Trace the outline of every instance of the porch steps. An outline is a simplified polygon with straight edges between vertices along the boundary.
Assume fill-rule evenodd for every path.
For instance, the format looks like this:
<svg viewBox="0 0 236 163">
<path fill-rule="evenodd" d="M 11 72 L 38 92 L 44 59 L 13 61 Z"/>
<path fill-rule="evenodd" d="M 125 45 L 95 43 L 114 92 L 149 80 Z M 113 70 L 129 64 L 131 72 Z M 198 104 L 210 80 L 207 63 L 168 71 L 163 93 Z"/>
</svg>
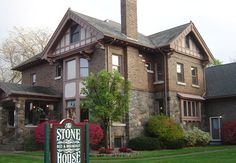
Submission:
<svg viewBox="0 0 236 163">
<path fill-rule="evenodd" d="M 211 141 L 210 144 L 211 145 L 213 146 L 222 145 L 222 142 L 220 141 Z"/>
<path fill-rule="evenodd" d="M 0 144 L 0 151 L 15 151 L 15 148 L 13 144 Z"/>
</svg>

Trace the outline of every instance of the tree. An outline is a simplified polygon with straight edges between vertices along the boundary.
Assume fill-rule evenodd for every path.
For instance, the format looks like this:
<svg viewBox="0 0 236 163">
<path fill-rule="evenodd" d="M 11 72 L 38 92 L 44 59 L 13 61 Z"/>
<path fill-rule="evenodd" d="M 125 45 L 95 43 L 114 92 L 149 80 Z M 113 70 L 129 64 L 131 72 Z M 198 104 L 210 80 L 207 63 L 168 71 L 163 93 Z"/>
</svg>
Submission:
<svg viewBox="0 0 236 163">
<path fill-rule="evenodd" d="M 1 43 L 0 48 L 0 80 L 7 82 L 15 82 L 17 83 L 21 81 L 21 76 L 19 72 L 15 71 L 11 71 L 11 69 L 19 64 L 24 61 L 32 57 L 41 52 L 42 52 L 48 41 L 50 37 L 50 32 L 46 29 L 30 29 L 20 28 L 14 27 L 7 38 Z"/>
<path fill-rule="evenodd" d="M 103 125 L 105 133 L 105 139 L 106 147 L 108 147 L 108 142 L 110 142 L 109 129 L 113 121 L 121 121 L 125 114 L 128 110 L 129 98 L 130 83 L 121 76 L 117 71 L 109 72 L 102 70 L 96 74 L 92 74 L 83 81 L 84 86 L 82 89 L 82 93 L 86 96 L 85 100 L 81 101 L 81 108 L 88 109 L 90 114 L 101 121 Z"/>
<path fill-rule="evenodd" d="M 209 65 L 210 66 L 214 66 L 223 64 L 223 61 L 222 61 L 218 59 L 214 59 L 213 61 L 214 62 Z"/>
</svg>

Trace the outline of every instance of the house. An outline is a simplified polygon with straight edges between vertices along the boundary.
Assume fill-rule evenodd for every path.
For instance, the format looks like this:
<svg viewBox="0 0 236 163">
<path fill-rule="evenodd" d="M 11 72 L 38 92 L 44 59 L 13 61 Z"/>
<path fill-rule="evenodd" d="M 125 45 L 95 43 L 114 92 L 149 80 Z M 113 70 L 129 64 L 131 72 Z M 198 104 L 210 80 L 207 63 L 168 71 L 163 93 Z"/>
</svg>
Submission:
<svg viewBox="0 0 236 163">
<path fill-rule="evenodd" d="M 209 66 L 206 70 L 206 96 L 205 94 L 206 102 L 206 120 L 208 121 L 207 125 L 207 129 L 210 131 L 212 140 L 215 141 L 220 141 L 222 140 L 221 135 L 221 129 L 223 124 L 228 121 L 235 120 L 236 114 L 235 109 L 236 111 L 236 84 L 235 86 L 236 80 L 236 63 L 230 63 L 228 64 L 221 65 L 210 67 Z"/>
<path fill-rule="evenodd" d="M 19 143 L 23 143 L 23 138 L 33 130 L 35 126 L 39 121 L 38 112 L 43 112 L 48 117 L 61 119 L 69 117 L 74 119 L 78 122 L 87 117 L 87 113 L 81 111 L 80 105 L 80 101 L 86 98 L 79 92 L 83 86 L 81 82 L 91 72 L 95 73 L 103 69 L 110 71 L 116 69 L 123 75 L 125 79 L 131 81 L 131 96 L 129 110 L 125 123 L 113 123 L 113 129 L 111 146 L 116 147 L 124 145 L 128 140 L 137 136 L 143 133 L 144 126 L 150 116 L 163 113 L 173 118 L 175 121 L 184 125 L 193 125 L 202 126 L 204 121 L 204 100 L 203 96 L 205 91 L 204 72 L 206 65 L 214 60 L 214 58 L 194 24 L 191 22 L 148 36 L 138 33 L 137 20 L 137 11 L 136 0 L 121 0 L 121 24 L 115 22 L 110 20 L 99 20 L 68 9 L 43 52 L 24 62 L 12 69 L 22 73 L 22 85 L 11 84 L 7 83 L 0 83 L 1 99 L 0 139 L 2 144 L 10 143 L 13 140 Z"/>
</svg>

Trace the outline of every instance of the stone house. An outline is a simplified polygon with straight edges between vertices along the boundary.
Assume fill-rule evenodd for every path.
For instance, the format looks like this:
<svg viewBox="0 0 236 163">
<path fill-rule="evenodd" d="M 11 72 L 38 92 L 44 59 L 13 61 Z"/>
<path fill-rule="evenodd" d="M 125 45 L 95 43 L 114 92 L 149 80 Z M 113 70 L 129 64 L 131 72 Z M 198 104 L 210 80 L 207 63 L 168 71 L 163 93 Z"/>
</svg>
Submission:
<svg viewBox="0 0 236 163">
<path fill-rule="evenodd" d="M 206 65 L 214 60 L 213 56 L 194 24 L 191 22 L 148 36 L 138 33 L 137 20 L 137 11 L 136 0 L 121 0 L 121 24 L 115 22 L 110 20 L 99 20 L 68 9 L 43 52 L 24 62 L 12 69 L 22 73 L 22 84 L 0 83 L 1 106 L 0 109 L 0 143 L 5 144 L 13 142 L 22 143 L 24 138 L 34 130 L 35 125 L 39 122 L 39 118 L 35 112 L 41 112 L 51 119 L 61 119 L 69 117 L 73 118 L 78 122 L 88 117 L 87 113 L 83 112 L 79 106 L 81 100 L 85 98 L 80 92 L 82 85 L 81 80 L 90 74 L 90 72 L 95 73 L 103 69 L 110 71 L 116 69 L 123 75 L 125 79 L 131 81 L 131 96 L 129 110 L 125 123 L 113 123 L 113 129 L 111 146 L 116 147 L 124 145 L 131 138 L 133 138 L 143 133 L 144 126 L 150 116 L 163 113 L 171 117 L 179 123 L 186 125 L 196 125 L 200 127 L 204 124 L 205 113 L 203 96 L 205 92 L 204 71 Z"/>
<path fill-rule="evenodd" d="M 206 122 L 207 128 L 211 133 L 211 137 L 213 141 L 220 141 L 222 140 L 221 135 L 221 130 L 223 123 L 228 121 L 235 120 L 236 120 L 236 83 L 236 63 L 229 63 L 231 64 L 217 65 L 219 66 L 208 67 L 206 70 L 206 96 L 205 94 L 206 102 L 206 119 L 208 122 L 207 124 Z"/>
</svg>

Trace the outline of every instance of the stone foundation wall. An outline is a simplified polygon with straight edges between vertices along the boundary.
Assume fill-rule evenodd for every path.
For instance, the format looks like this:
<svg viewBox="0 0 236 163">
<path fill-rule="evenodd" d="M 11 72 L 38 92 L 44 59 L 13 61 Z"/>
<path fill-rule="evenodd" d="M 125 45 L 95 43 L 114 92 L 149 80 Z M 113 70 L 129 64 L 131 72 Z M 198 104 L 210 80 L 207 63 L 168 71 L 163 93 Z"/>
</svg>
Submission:
<svg viewBox="0 0 236 163">
<path fill-rule="evenodd" d="M 181 117 L 180 108 L 180 101 L 178 97 L 177 96 L 177 92 L 168 92 L 168 114 L 169 114 L 171 118 L 175 120 L 175 122 L 179 123 L 181 122 L 180 115 Z"/>
<path fill-rule="evenodd" d="M 129 116 L 128 114 L 129 119 L 128 128 L 129 135 L 129 139 L 131 139 L 140 135 L 144 133 L 144 127 L 150 116 L 155 114 L 155 95 L 156 94 L 143 91 L 132 90 L 131 93 L 129 111 Z"/>
</svg>

